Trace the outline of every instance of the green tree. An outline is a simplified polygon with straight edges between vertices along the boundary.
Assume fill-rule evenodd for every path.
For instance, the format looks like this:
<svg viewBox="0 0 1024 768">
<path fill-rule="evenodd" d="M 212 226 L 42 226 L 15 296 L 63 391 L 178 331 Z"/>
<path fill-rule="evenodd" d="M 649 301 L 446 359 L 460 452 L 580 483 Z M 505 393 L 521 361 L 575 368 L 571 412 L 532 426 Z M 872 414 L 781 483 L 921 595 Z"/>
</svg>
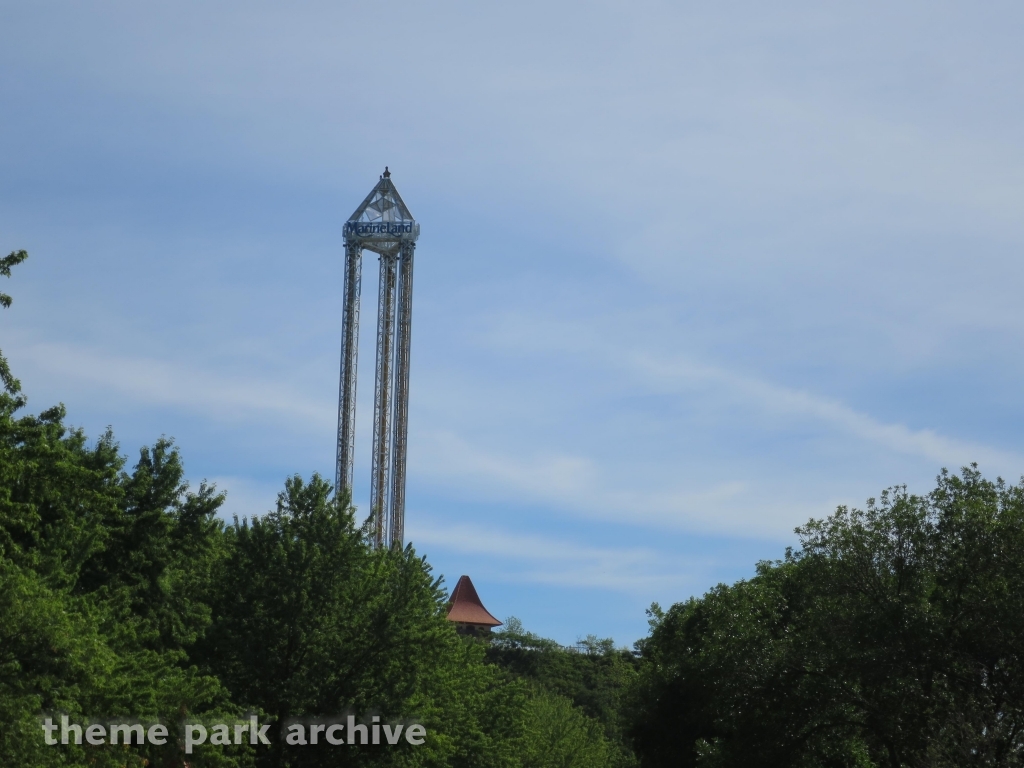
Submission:
<svg viewBox="0 0 1024 768">
<path fill-rule="evenodd" d="M 11 373 L 8 362 L 0 349 L 0 382 L 5 392 L 16 397 L 21 390 L 21 384 Z M 0 276 L 10 277 L 12 267 L 24 261 L 29 256 L 25 250 L 12 251 L 8 256 L 0 258 Z M 7 308 L 11 307 L 12 299 L 10 295 L 0 292 L 0 306 Z"/>
<path fill-rule="evenodd" d="M 182 472 L 176 453 L 165 441 L 143 455 L 132 473 L 124 471 L 125 462 L 109 432 L 90 446 L 82 431 L 65 427 L 63 407 L 50 408 L 37 416 L 17 416 L 24 400 L 5 391 L 0 398 L 0 719 L 11 727 L 0 729 L 0 765 L 94 765 L 156 764 L 178 758 L 177 747 L 124 750 L 120 747 L 44 746 L 37 716 L 46 712 L 71 716 L 164 718 L 173 725 L 184 713 L 234 713 L 220 682 L 199 672 L 187 662 L 187 645 L 209 617 L 189 591 L 223 534 L 213 517 L 219 499 L 209 488 L 192 495 L 181 482 Z M 159 497 L 139 491 L 155 472 L 174 490 Z M 213 753 L 197 758 L 196 765 L 232 763 L 231 754 Z"/>
<path fill-rule="evenodd" d="M 1024 761 L 1024 693 L 1019 672 L 1024 642 L 1024 497 L 1020 488 L 986 480 L 971 466 L 957 476 L 942 472 L 934 492 L 922 498 L 894 488 L 862 510 L 840 508 L 833 516 L 798 529 L 802 547 L 781 561 L 760 563 L 755 578 L 719 588 L 664 612 L 652 611 L 652 635 L 641 644 L 642 666 L 633 697 L 633 736 L 643 765 L 777 766 L 1018 766 Z"/>
<path fill-rule="evenodd" d="M 385 722 L 419 718 L 427 728 L 427 744 L 345 748 L 344 757 L 351 765 L 514 765 L 510 754 L 525 704 L 525 692 L 483 663 L 483 649 L 458 637 L 444 615 L 446 596 L 426 563 L 412 548 L 372 550 L 354 521 L 354 510 L 345 498 L 332 497 L 330 485 L 315 474 L 307 483 L 297 476 L 288 480 L 273 512 L 236 523 L 227 531 L 231 550 L 213 579 L 219 588 L 213 625 L 199 646 L 205 669 L 225 682 L 239 705 L 268 713 L 280 727 L 294 718 L 330 719 L 350 712 L 355 716 L 377 715 Z M 267 765 L 334 765 L 340 748 L 323 743 L 289 749 L 279 737 L 272 751 L 259 759 Z"/>
<path fill-rule="evenodd" d="M 613 764 L 628 765 L 632 763 L 631 749 L 625 743 L 625 695 L 636 673 L 637 660 L 633 653 L 623 649 L 616 649 L 611 639 L 600 639 L 591 635 L 569 650 L 555 642 L 524 630 L 517 617 L 509 617 L 500 632 L 493 633 L 486 651 L 487 659 L 516 677 L 531 682 L 539 698 L 548 701 L 552 695 L 559 701 L 566 700 L 584 716 L 598 723 L 606 740 L 614 746 L 609 757 Z"/>
<path fill-rule="evenodd" d="M 601 724 L 592 718 L 588 717 L 568 699 L 546 692 L 535 695 L 529 702 L 522 730 L 524 743 L 521 754 L 521 768 L 595 768 L 620 764 L 620 757 L 614 745 L 605 738 Z"/>
</svg>

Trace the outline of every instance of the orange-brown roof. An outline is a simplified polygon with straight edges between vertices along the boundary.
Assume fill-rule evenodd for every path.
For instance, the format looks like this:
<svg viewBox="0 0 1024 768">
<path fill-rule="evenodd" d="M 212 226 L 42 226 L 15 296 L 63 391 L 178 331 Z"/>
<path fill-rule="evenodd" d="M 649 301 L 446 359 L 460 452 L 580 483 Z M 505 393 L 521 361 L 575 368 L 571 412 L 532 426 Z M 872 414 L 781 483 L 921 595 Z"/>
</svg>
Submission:
<svg viewBox="0 0 1024 768">
<path fill-rule="evenodd" d="M 447 617 L 450 621 L 462 623 L 488 626 L 493 627 L 503 624 L 489 613 L 483 605 L 468 575 L 462 575 L 451 595 L 450 605 Z"/>
</svg>

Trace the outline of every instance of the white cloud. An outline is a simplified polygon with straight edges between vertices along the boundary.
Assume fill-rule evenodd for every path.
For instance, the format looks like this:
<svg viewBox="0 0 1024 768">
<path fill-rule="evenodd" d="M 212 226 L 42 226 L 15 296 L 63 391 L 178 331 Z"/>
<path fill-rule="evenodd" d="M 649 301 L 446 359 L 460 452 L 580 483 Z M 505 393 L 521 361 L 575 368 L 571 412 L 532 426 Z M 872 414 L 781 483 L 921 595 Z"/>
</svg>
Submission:
<svg viewBox="0 0 1024 768">
<path fill-rule="evenodd" d="M 901 423 L 886 423 L 853 409 L 841 402 L 809 392 L 780 386 L 762 379 L 740 375 L 718 367 L 697 363 L 681 358 L 659 358 L 648 353 L 623 352 L 623 358 L 629 361 L 629 365 L 649 381 L 662 385 L 685 382 L 701 382 L 722 387 L 767 412 L 811 418 L 829 426 L 838 432 L 872 443 L 887 450 L 928 459 L 953 468 L 958 468 L 973 461 L 978 462 L 988 469 L 1013 475 L 1024 469 L 1024 457 L 976 443 L 944 436 L 931 429 L 913 429 Z"/>
<path fill-rule="evenodd" d="M 410 517 L 409 539 L 419 551 L 446 550 L 466 555 L 481 556 L 492 560 L 491 569 L 501 571 L 502 565 L 494 565 L 493 560 L 504 563 L 506 577 L 510 580 L 563 586 L 608 589 L 629 593 L 643 593 L 674 588 L 680 590 L 694 579 L 694 575 L 711 564 L 708 559 L 689 558 L 684 568 L 680 568 L 680 561 L 648 548 L 616 548 L 587 546 L 574 542 L 533 534 L 525 534 L 504 530 L 471 526 L 437 526 L 417 515 Z"/>
<path fill-rule="evenodd" d="M 563 359 L 571 359 L 602 370 L 604 374 L 626 379 L 625 387 L 638 387 L 649 392 L 684 395 L 698 389 L 703 389 L 766 414 L 808 419 L 830 428 L 834 433 L 858 439 L 892 452 L 923 458 L 955 469 L 975 461 L 988 470 L 1016 478 L 1024 469 L 1024 456 L 969 440 L 947 436 L 928 428 L 915 429 L 899 422 L 886 422 L 852 408 L 841 401 L 806 390 L 783 386 L 764 378 L 745 374 L 674 351 L 653 351 L 634 338 L 630 344 L 623 341 L 623 327 L 608 332 L 606 325 L 572 323 L 553 318 L 528 317 L 517 314 L 506 314 L 488 337 L 488 341 L 528 356 L 556 354 Z M 641 322 L 650 323 L 652 318 L 644 317 Z"/>
<path fill-rule="evenodd" d="M 558 380 L 556 385 L 505 390 L 501 409 L 468 407 L 461 397 L 449 397 L 445 407 L 432 414 L 433 429 L 419 429 L 414 437 L 411 469 L 415 475 L 477 497 L 543 505 L 592 520 L 759 537 L 788 537 L 795 526 L 830 513 L 839 504 L 860 504 L 864 496 L 842 496 L 859 485 L 835 471 L 822 478 L 818 469 L 811 484 L 800 471 L 802 448 L 789 446 L 790 435 L 812 433 L 819 446 L 872 464 L 889 464 L 898 471 L 882 482 L 929 478 L 941 465 L 954 470 L 977 461 L 984 471 L 1016 479 L 1024 466 L 1024 456 L 926 428 L 878 419 L 839 400 L 707 363 L 671 350 L 653 352 L 639 344 L 627 345 L 605 327 L 561 322 L 536 316 L 507 315 L 494 331 L 481 337 L 481 343 L 505 355 L 511 350 L 534 370 L 544 368 L 554 358 L 575 372 L 573 378 Z M 765 470 L 773 465 L 771 456 L 748 455 L 739 450 L 733 461 L 716 460 L 710 471 L 690 465 L 700 454 L 699 445 L 646 452 L 643 466 L 637 456 L 639 435 L 587 411 L 601 444 L 589 444 L 558 420 L 558 410 L 571 410 L 582 393 L 590 393 L 593 382 L 609 391 L 594 398 L 587 394 L 588 408 L 598 408 L 602 398 L 651 394 L 710 404 L 716 409 L 702 439 L 714 439 L 715 419 L 724 419 L 730 430 L 740 429 L 749 441 L 763 440 L 788 458 L 789 470 L 769 479 Z M 517 422 L 540 411 L 551 419 L 536 430 L 520 430 Z M 863 494 L 872 496 L 878 489 L 874 482 Z M 458 380 L 448 390 L 462 392 Z"/>
<path fill-rule="evenodd" d="M 792 528 L 812 517 L 820 517 L 835 508 L 832 498 L 820 504 L 786 501 L 770 502 L 751 493 L 746 483 L 737 480 L 713 484 L 673 487 L 663 482 L 661 488 L 641 487 L 633 477 L 598 464 L 593 458 L 554 453 L 532 453 L 525 456 L 499 452 L 449 432 L 435 432 L 415 447 L 415 474 L 480 497 L 512 500 L 519 505 L 534 503 L 552 507 L 590 520 L 757 537 L 788 538 Z M 666 469 L 665 476 L 672 478 L 675 474 Z"/>
<path fill-rule="evenodd" d="M 241 521 L 244 517 L 250 519 L 264 514 L 275 508 L 278 493 L 282 490 L 283 484 L 275 484 L 260 482 L 248 477 L 232 476 L 219 476 L 208 479 L 216 486 L 218 491 L 226 493 L 226 499 L 220 510 L 220 516 L 230 522 L 236 515 Z M 198 486 L 198 482 L 193 482 L 193 486 Z"/>
<path fill-rule="evenodd" d="M 20 343 L 10 349 L 11 357 L 63 381 L 101 386 L 104 390 L 146 405 L 169 405 L 221 419 L 231 420 L 261 418 L 297 422 L 303 426 L 322 429 L 336 420 L 336 412 L 330 404 L 317 402 L 271 381 L 231 379 L 213 372 L 208 368 L 194 367 L 164 360 L 113 355 L 86 347 L 47 342 Z"/>
</svg>

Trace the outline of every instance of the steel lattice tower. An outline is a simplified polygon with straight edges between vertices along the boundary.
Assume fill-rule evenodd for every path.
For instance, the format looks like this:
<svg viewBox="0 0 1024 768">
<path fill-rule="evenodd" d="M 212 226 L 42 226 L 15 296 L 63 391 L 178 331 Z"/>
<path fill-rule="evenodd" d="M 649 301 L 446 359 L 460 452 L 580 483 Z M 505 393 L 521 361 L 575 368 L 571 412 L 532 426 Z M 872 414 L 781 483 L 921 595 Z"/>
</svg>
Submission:
<svg viewBox="0 0 1024 768">
<path fill-rule="evenodd" d="M 404 520 L 413 271 L 414 252 L 420 229 L 391 180 L 387 167 L 378 183 L 345 224 L 345 266 L 337 452 L 336 493 L 351 496 L 354 452 L 355 409 L 362 250 L 369 250 L 378 254 L 380 262 L 374 401 L 371 492 L 374 546 L 404 547 Z"/>
</svg>

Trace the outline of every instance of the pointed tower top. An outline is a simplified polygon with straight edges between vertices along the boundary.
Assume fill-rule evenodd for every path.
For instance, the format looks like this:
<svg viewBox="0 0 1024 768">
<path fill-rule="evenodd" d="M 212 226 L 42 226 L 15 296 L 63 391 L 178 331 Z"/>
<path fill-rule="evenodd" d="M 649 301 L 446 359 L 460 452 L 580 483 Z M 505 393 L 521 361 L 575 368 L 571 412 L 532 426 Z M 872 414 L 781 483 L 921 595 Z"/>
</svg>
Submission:
<svg viewBox="0 0 1024 768">
<path fill-rule="evenodd" d="M 351 216 L 345 225 L 345 239 L 364 248 L 382 254 L 395 255 L 400 249 L 403 242 L 415 242 L 419 235 L 419 227 L 391 180 L 387 166 L 378 183 Z"/>
<path fill-rule="evenodd" d="M 451 595 L 450 606 L 447 616 L 448 620 L 462 624 L 469 624 L 490 627 L 499 626 L 503 624 L 485 609 L 468 575 L 462 575 Z"/>
</svg>

